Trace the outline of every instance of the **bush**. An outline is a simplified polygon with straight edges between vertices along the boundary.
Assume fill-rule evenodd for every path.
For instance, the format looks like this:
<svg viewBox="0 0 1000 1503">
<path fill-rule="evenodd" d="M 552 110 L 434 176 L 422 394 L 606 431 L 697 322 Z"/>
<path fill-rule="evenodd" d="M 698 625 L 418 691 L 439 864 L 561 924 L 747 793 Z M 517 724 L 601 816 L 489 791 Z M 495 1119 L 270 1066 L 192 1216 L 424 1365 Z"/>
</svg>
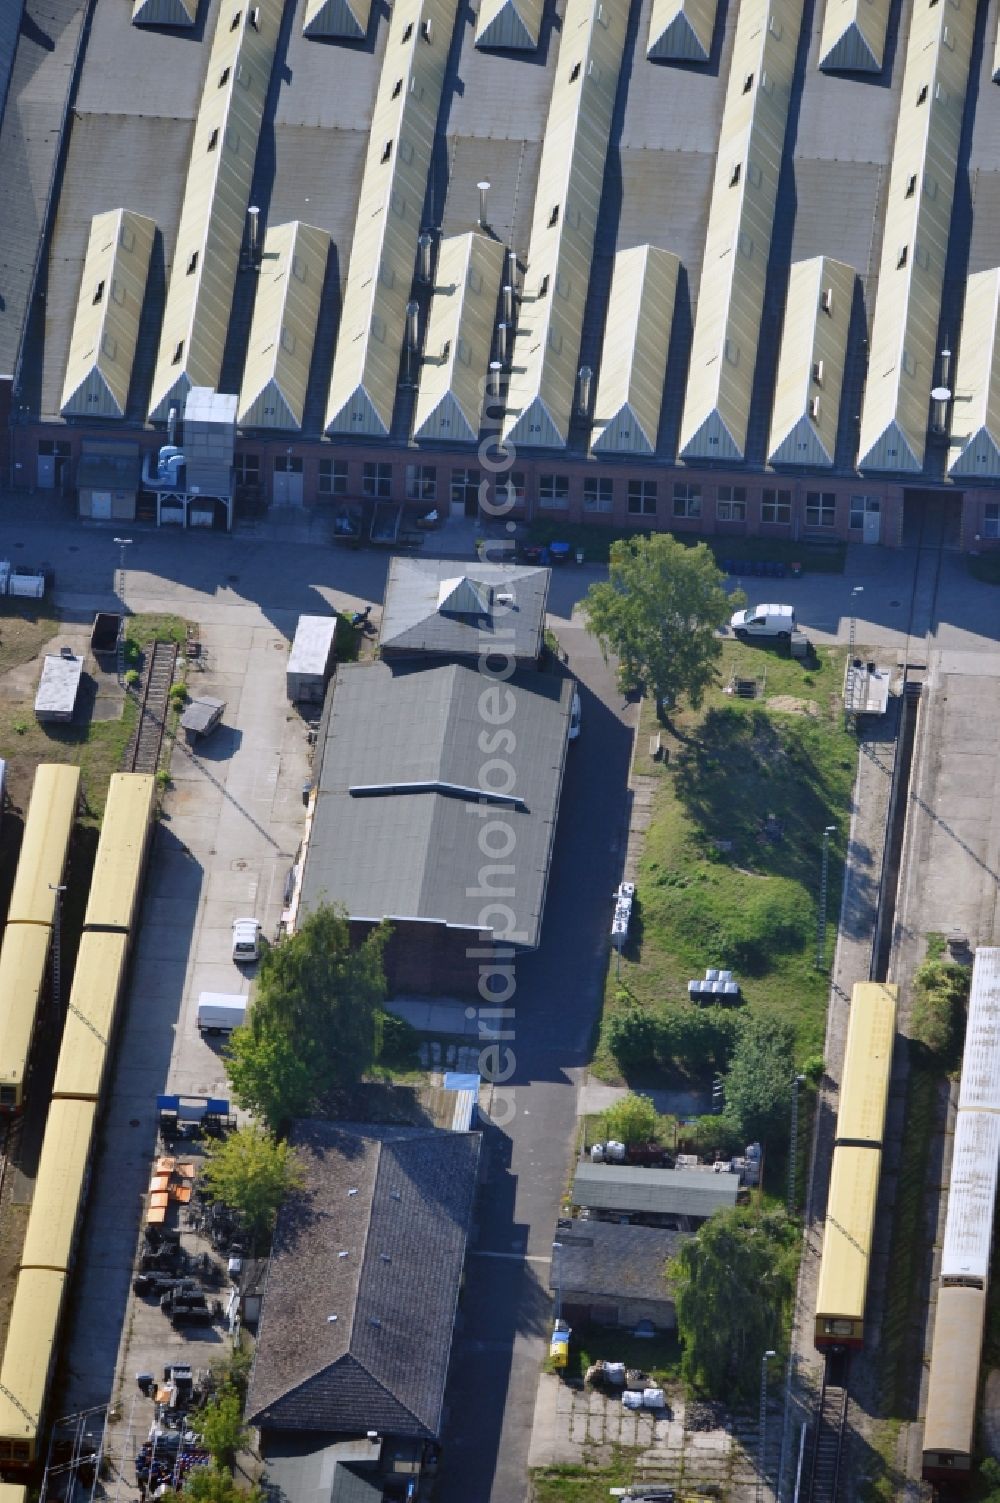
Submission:
<svg viewBox="0 0 1000 1503">
<path fill-rule="evenodd" d="M 801 1072 L 811 1084 L 818 1085 L 825 1074 L 825 1058 L 821 1055 L 812 1055 L 807 1058 L 803 1064 Z"/>
<path fill-rule="evenodd" d="M 176 709 L 181 709 L 188 699 L 188 693 L 186 681 L 180 680 L 172 684 L 169 692 L 169 696 L 172 706 Z"/>
<path fill-rule="evenodd" d="M 134 688 L 139 682 L 140 677 L 139 673 L 136 669 L 132 668 L 126 671 L 124 675 L 124 682 L 127 688 Z"/>
<path fill-rule="evenodd" d="M 659 1056 L 663 1063 L 674 1062 L 687 1073 L 700 1073 L 724 1067 L 730 1055 L 737 1026 L 736 1015 L 719 1007 L 700 1007 L 687 1003 L 666 1006 L 662 1016 L 660 1026 Z"/>
<path fill-rule="evenodd" d="M 624 1011 L 613 1015 L 609 1023 L 607 1036 L 608 1046 L 616 1062 L 623 1072 L 654 1065 L 659 1057 L 660 1030 L 654 1013 L 634 1005 Z"/>
<path fill-rule="evenodd" d="M 416 1030 L 405 1020 L 389 1012 L 383 1012 L 380 1023 L 381 1039 L 379 1059 L 382 1064 L 399 1068 L 413 1068 L 419 1063 L 419 1036 Z"/>
<path fill-rule="evenodd" d="M 969 995 L 971 974 L 968 968 L 936 959 L 924 960 L 914 975 L 911 1037 L 932 1054 L 945 1061 L 956 1059 L 961 1035 L 963 1011 Z"/>
<path fill-rule="evenodd" d="M 746 1145 L 746 1141 L 731 1118 L 723 1114 L 718 1116 L 708 1115 L 702 1116 L 680 1128 L 678 1142 L 680 1151 L 692 1152 L 711 1160 L 716 1153 L 726 1157 L 741 1152 Z"/>
<path fill-rule="evenodd" d="M 647 1097 L 630 1093 L 605 1112 L 602 1119 L 602 1133 L 607 1140 L 623 1142 L 627 1145 L 649 1142 L 657 1139 L 661 1134 L 661 1120 L 651 1100 Z"/>
</svg>

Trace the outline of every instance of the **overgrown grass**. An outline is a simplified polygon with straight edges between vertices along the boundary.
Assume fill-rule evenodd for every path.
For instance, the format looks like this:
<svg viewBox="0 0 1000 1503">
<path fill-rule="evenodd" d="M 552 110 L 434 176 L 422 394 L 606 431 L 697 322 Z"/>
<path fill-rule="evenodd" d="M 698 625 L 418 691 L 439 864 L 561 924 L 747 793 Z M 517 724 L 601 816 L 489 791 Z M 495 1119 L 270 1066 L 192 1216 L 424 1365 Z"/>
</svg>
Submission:
<svg viewBox="0 0 1000 1503">
<path fill-rule="evenodd" d="M 780 562 L 787 566 L 797 561 L 807 573 L 843 573 L 847 544 L 839 543 L 817 547 L 805 541 L 794 542 L 786 539 L 724 537 L 703 537 L 696 534 L 678 533 L 677 538 L 688 547 L 704 541 L 718 560 Z M 649 529 L 621 527 L 610 525 L 565 522 L 550 518 L 539 518 L 528 524 L 527 537 L 531 543 L 567 542 L 573 555 L 582 548 L 586 562 L 607 564 L 612 543 L 620 539 L 638 536 L 650 536 Z"/>
<path fill-rule="evenodd" d="M 531 1503 L 607 1503 L 610 1488 L 625 1486 L 633 1480 L 633 1468 L 622 1459 L 608 1467 L 594 1469 L 581 1465 L 557 1466 L 538 1469 L 532 1475 Z"/>
<path fill-rule="evenodd" d="M 682 711 L 664 737 L 669 759 L 658 768 L 660 783 L 638 873 L 637 916 L 620 967 L 611 965 L 601 1038 L 596 1051 L 595 1070 L 606 1078 L 620 1078 L 606 1042 L 609 1018 L 625 1007 L 687 1006 L 687 981 L 715 965 L 731 966 L 743 989 L 745 1008 L 786 1020 L 794 1027 L 799 1060 L 821 1051 L 829 977 L 815 966 L 819 884 L 824 827 L 836 826 L 830 844 L 826 962 L 832 958 L 857 748 L 842 726 L 839 696 L 844 654 L 825 650 L 812 665 L 726 643 L 720 682 L 699 712 Z M 757 657 L 767 659 L 767 698 L 744 702 L 722 692 L 734 664 L 750 677 L 764 670 Z M 648 716 L 641 724 L 639 754 L 645 754 Z"/>
<path fill-rule="evenodd" d="M 624 1362 L 627 1368 L 638 1368 L 650 1374 L 656 1384 L 665 1387 L 680 1382 L 681 1349 L 676 1335 L 663 1334 L 647 1339 L 634 1337 L 629 1331 L 591 1327 L 577 1329 L 573 1327 L 567 1376 L 583 1378 L 591 1365 L 599 1360 Z"/>
<path fill-rule="evenodd" d="M 0 702 L 0 757 L 7 759 L 9 783 L 16 801 L 27 807 L 26 800 L 37 765 L 42 762 L 55 762 L 80 766 L 84 798 L 81 823 L 100 823 L 111 774 L 119 769 L 136 721 L 137 709 L 132 699 L 126 700 L 121 719 L 80 723 L 40 725 L 34 717 L 32 700 Z"/>
<path fill-rule="evenodd" d="M 187 623 L 180 617 L 170 614 L 129 615 L 126 624 L 126 643 L 133 642 L 141 651 L 156 641 L 171 641 L 183 648 L 187 639 Z"/>
<path fill-rule="evenodd" d="M 59 623 L 43 605 L 36 609 L 33 602 L 0 596 L 0 674 L 29 661 L 39 653 L 44 644 L 53 638 L 59 630 Z"/>
</svg>

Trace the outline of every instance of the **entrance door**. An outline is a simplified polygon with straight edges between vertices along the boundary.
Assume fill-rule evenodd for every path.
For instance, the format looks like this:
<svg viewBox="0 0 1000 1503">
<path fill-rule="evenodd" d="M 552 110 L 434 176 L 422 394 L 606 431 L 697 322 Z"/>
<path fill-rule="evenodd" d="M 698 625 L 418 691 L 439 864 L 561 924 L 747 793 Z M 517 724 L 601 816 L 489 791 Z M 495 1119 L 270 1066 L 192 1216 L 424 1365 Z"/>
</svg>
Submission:
<svg viewBox="0 0 1000 1503">
<path fill-rule="evenodd" d="M 302 506 L 304 501 L 303 488 L 303 462 L 301 458 L 289 455 L 275 457 L 274 465 L 273 503 L 278 506 Z"/>
<path fill-rule="evenodd" d="M 54 440 L 38 440 L 36 482 L 38 489 L 64 489 L 67 478 L 70 458 L 70 445 L 68 441 Z"/>
<path fill-rule="evenodd" d="M 39 489 L 53 489 L 55 485 L 55 459 L 53 455 L 39 453 L 37 460 L 37 485 Z"/>
<path fill-rule="evenodd" d="M 880 540 L 880 526 L 881 522 L 880 503 L 880 498 L 871 496 L 866 497 L 863 524 L 863 543 L 868 544 L 878 544 Z"/>
<path fill-rule="evenodd" d="M 108 491 L 95 491 L 91 492 L 91 509 L 90 514 L 92 519 L 110 520 L 112 513 L 112 493 Z"/>
<path fill-rule="evenodd" d="M 480 471 L 476 468 L 453 470 L 450 491 L 450 516 L 476 519 L 479 514 L 479 499 Z"/>
</svg>

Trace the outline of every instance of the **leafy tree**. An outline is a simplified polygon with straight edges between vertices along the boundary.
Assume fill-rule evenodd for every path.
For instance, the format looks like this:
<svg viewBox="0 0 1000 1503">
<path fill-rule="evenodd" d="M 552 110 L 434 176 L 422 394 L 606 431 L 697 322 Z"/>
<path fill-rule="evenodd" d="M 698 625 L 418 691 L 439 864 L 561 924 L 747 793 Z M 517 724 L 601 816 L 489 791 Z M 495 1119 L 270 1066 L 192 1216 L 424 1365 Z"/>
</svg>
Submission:
<svg viewBox="0 0 1000 1503">
<path fill-rule="evenodd" d="M 238 1486 L 230 1470 L 214 1462 L 210 1465 L 192 1467 L 189 1472 L 183 1488 L 179 1493 L 166 1492 L 163 1503 L 264 1503 L 266 1495 L 260 1487 L 245 1489 Z"/>
<path fill-rule="evenodd" d="M 631 1093 L 616 1103 L 603 1114 L 603 1132 L 607 1139 L 621 1142 L 627 1145 L 648 1142 L 657 1138 L 661 1127 L 661 1120 L 652 1101 L 647 1097 Z"/>
<path fill-rule="evenodd" d="M 297 932 L 262 954 L 255 996 L 246 1025 L 233 1032 L 227 1055 L 227 1070 L 236 1102 L 278 1130 L 293 1117 L 326 1114 L 332 1094 L 357 1083 L 371 1066 L 380 1045 L 381 1006 L 386 989 L 382 958 L 389 927 L 380 924 L 359 946 L 351 947 L 348 919 L 343 909 L 324 904 L 309 914 Z"/>
<path fill-rule="evenodd" d="M 718 1006 L 700 1007 L 688 1002 L 666 1007 L 661 1016 L 660 1053 L 665 1063 L 675 1060 L 684 1070 L 695 1073 L 723 1067 L 731 1053 L 736 1026 L 735 1015 Z"/>
<path fill-rule="evenodd" d="M 626 690 L 637 682 L 655 699 L 659 713 L 683 695 L 697 708 L 714 677 L 722 646 L 714 633 L 727 622 L 735 604 L 741 603 L 723 588 L 723 577 L 705 543 L 688 548 L 667 532 L 615 541 L 610 548 L 609 578 L 591 586 L 581 605 L 589 629 L 606 655 L 613 654 L 619 659 L 619 681 Z"/>
<path fill-rule="evenodd" d="M 660 1030 L 655 1012 L 633 1004 L 625 1010 L 612 1015 L 607 1028 L 607 1041 L 609 1049 L 617 1064 L 625 1072 L 655 1066 L 659 1052 Z"/>
<path fill-rule="evenodd" d="M 765 1017 L 750 1017 L 740 1023 L 729 1068 L 725 1076 L 725 1113 L 744 1139 L 784 1138 L 789 1130 L 791 1084 L 794 1074 L 793 1031 L 783 1022 Z"/>
<path fill-rule="evenodd" d="M 232 1467 L 237 1453 L 245 1442 L 247 1433 L 242 1421 L 242 1400 L 236 1388 L 226 1384 L 189 1416 L 190 1426 L 201 1438 L 214 1463 L 221 1467 Z"/>
<path fill-rule="evenodd" d="M 968 968 L 936 959 L 927 959 L 918 967 L 913 979 L 913 1002 L 911 1018 L 911 1036 L 933 1054 L 949 1062 L 956 1054 L 960 1038 L 964 1006 L 968 999 L 972 976 Z"/>
<path fill-rule="evenodd" d="M 667 1266 L 667 1276 L 673 1285 L 682 1355 L 681 1373 L 694 1390 L 731 1400 L 735 1393 L 748 1398 L 756 1393 L 761 1355 L 767 1348 L 782 1351 L 784 1316 L 794 1294 L 797 1262 L 797 1234 L 783 1211 L 738 1206 L 710 1217 Z"/>
<path fill-rule="evenodd" d="M 287 1193 L 302 1186 L 302 1174 L 294 1152 L 287 1143 L 278 1142 L 268 1131 L 256 1124 L 251 1124 L 220 1140 L 206 1144 L 202 1182 L 207 1196 L 237 1211 L 254 1239 L 267 1234 L 272 1229 L 279 1206 Z"/>
</svg>

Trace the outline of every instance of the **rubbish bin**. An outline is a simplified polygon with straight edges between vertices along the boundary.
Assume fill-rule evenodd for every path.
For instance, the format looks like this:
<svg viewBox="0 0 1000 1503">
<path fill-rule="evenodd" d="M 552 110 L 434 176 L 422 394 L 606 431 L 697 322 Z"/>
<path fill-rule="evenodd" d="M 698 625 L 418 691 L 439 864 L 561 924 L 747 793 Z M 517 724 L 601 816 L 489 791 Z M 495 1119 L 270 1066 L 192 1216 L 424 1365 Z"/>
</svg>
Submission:
<svg viewBox="0 0 1000 1503">
<path fill-rule="evenodd" d="M 790 563 L 790 575 L 795 578 L 801 577 L 802 571 L 802 562 L 794 561 Z"/>
</svg>

